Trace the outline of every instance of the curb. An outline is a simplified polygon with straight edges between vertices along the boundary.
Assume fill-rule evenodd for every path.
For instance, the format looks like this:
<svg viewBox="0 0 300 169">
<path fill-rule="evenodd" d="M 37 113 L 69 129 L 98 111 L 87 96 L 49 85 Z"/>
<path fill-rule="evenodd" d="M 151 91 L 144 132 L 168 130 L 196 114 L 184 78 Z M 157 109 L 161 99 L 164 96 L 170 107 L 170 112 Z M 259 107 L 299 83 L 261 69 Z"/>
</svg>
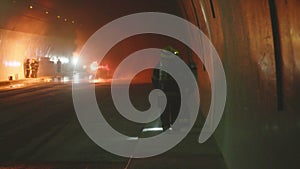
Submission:
<svg viewBox="0 0 300 169">
<path fill-rule="evenodd" d="M 17 80 L 5 81 L 0 81 L 0 87 L 6 86 L 13 85 L 21 83 L 36 82 L 41 82 L 46 80 L 47 79 L 52 79 L 55 77 L 40 77 L 38 78 L 30 78 Z"/>
</svg>

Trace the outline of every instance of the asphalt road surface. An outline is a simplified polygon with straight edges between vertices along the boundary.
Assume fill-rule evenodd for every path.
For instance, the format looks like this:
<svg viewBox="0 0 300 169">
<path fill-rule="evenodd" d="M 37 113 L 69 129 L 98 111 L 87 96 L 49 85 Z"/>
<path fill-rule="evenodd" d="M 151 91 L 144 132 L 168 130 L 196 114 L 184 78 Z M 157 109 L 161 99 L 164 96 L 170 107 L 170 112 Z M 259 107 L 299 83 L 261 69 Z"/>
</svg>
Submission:
<svg viewBox="0 0 300 169">
<path fill-rule="evenodd" d="M 195 126 L 190 133 L 182 142 L 172 149 L 163 154 L 154 157 L 141 159 L 132 159 L 116 156 L 102 149 L 91 140 L 83 130 L 77 118 L 74 108 L 72 98 L 72 83 L 51 83 L 38 83 L 20 88 L 14 89 L 9 89 L 4 88 L 0 90 L 0 168 L 86 168 L 139 169 L 149 168 L 150 169 L 168 168 L 176 169 L 174 168 L 187 169 L 192 168 L 199 169 L 203 168 L 208 169 L 225 169 L 226 165 L 218 147 L 213 137 L 203 144 L 199 144 L 197 141 L 201 128 L 201 116 L 197 121 Z M 110 92 L 110 85 L 96 84 L 95 90 L 99 106 L 104 116 L 111 125 L 117 130 L 125 134 L 130 138 L 141 137 L 148 137 L 159 134 L 162 131 L 143 131 L 145 128 L 160 127 L 159 121 L 147 124 L 140 124 L 132 123 L 119 114 L 113 104 Z M 148 95 L 151 89 L 151 85 L 147 84 L 137 84 L 130 87 L 130 95 L 134 106 L 141 110 L 145 110 L 149 108 Z"/>
</svg>

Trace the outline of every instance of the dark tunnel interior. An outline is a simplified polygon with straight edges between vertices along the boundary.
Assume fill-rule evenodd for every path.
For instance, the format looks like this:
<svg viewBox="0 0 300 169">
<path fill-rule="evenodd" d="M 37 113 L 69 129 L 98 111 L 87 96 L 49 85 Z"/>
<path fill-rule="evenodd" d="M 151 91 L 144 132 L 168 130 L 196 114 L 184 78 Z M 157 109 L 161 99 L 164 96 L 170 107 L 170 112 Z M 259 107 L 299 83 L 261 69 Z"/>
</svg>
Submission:
<svg viewBox="0 0 300 169">
<path fill-rule="evenodd" d="M 299 168 L 300 150 L 300 55 L 300 0 L 294 0 L 175 0 L 153 1 L 139 0 L 105 0 L 101 1 L 91 0 L 1 0 L 0 5 L 0 81 L 15 80 L 24 79 L 24 60 L 29 59 L 46 59 L 48 63 L 40 67 L 38 76 L 51 76 L 55 71 L 54 66 L 59 58 L 64 63 L 64 72 L 72 72 L 73 68 L 72 62 L 79 58 L 81 50 L 86 42 L 92 34 L 109 22 L 126 15 L 142 12 L 159 12 L 171 14 L 185 19 L 201 30 L 211 42 L 217 51 L 223 65 L 226 77 L 227 87 L 227 92 L 225 108 L 222 118 L 213 136 L 229 169 L 236 169 Z M 191 59 L 197 64 L 198 85 L 201 97 L 200 102 L 200 108 L 203 116 L 207 118 L 211 103 L 212 95 L 210 79 L 204 62 L 211 59 L 211 53 L 203 53 L 203 62 L 185 45 L 179 41 L 163 35 L 145 34 L 130 37 L 122 41 L 112 48 L 103 59 L 103 65 L 109 65 L 113 71 L 125 57 L 134 52 L 147 48 L 162 48 L 167 45 L 175 46 L 179 51 L 184 61 Z M 151 82 L 151 71 L 145 71 L 134 78 L 136 81 Z M 78 65 L 86 68 L 91 60 L 80 59 Z M 139 64 L 144 64 L 148 60 L 141 60 Z M 3 161 L 0 159 L 0 168 Z M 214 97 L 219 97 L 216 92 Z"/>
</svg>

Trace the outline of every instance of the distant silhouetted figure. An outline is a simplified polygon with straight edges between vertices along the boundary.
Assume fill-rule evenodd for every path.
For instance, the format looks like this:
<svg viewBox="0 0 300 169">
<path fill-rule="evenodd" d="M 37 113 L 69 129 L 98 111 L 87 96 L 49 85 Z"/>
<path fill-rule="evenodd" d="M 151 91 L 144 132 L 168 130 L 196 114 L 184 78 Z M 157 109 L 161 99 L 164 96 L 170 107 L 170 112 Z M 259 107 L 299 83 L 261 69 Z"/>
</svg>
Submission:
<svg viewBox="0 0 300 169">
<path fill-rule="evenodd" d="M 57 64 L 57 73 L 61 73 L 62 71 L 62 61 L 61 63 L 60 59 L 58 59 Z"/>
</svg>

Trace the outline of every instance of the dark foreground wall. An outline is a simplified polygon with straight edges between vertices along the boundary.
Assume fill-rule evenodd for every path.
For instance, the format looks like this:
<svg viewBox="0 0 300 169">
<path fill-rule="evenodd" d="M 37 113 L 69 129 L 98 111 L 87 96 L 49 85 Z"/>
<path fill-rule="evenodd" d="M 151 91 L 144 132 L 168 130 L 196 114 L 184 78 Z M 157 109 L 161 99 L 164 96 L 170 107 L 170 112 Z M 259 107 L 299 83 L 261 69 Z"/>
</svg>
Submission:
<svg viewBox="0 0 300 169">
<path fill-rule="evenodd" d="M 213 42 L 222 60 L 226 75 L 228 88 L 228 95 L 224 115 L 215 135 L 229 168 L 233 169 L 274 168 L 297 168 L 297 161 L 300 157 L 298 148 L 300 121 L 299 115 L 300 109 L 300 98 L 299 94 L 300 78 L 300 21 L 300 0 L 253 0 L 249 1 L 239 0 L 179 0 L 182 10 L 183 16 L 200 28 Z M 201 97 L 206 98 L 200 103 L 205 115 L 210 104 L 210 84 L 204 68 L 199 70 Z M 198 68 L 203 66 L 198 62 Z"/>
</svg>

